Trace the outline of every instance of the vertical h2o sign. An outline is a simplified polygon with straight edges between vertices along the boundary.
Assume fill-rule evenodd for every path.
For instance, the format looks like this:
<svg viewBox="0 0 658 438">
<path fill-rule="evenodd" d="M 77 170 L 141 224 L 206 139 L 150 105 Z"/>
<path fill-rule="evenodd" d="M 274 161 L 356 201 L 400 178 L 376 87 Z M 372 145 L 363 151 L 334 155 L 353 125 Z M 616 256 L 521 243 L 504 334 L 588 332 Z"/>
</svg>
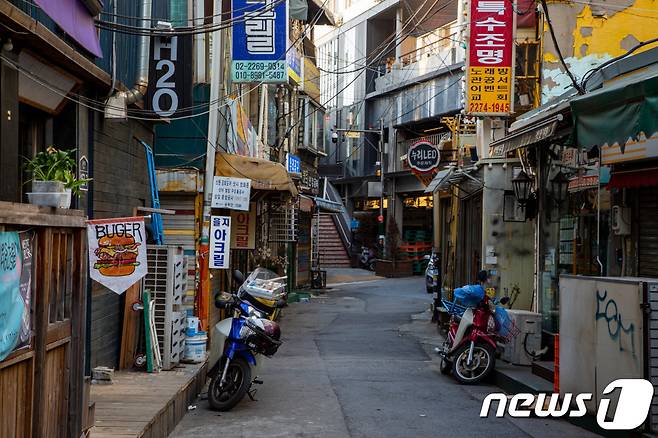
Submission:
<svg viewBox="0 0 658 438">
<path fill-rule="evenodd" d="M 178 59 L 178 37 L 154 37 L 154 52 L 155 69 L 158 73 L 158 78 L 155 85 L 155 91 L 151 99 L 152 109 L 159 115 L 163 117 L 168 117 L 172 115 L 178 110 L 179 100 L 176 90 L 176 82 L 170 79 L 175 78 L 176 67 L 175 63 Z M 168 108 L 163 109 L 161 105 L 163 96 L 169 96 Z M 168 58 L 163 58 L 163 49 L 167 49 L 169 55 Z"/>
<path fill-rule="evenodd" d="M 151 57 L 148 88 L 146 99 L 146 107 L 161 117 L 170 117 L 175 114 L 179 115 L 188 114 L 187 108 L 191 106 L 192 96 L 192 38 L 188 35 L 180 35 L 176 36 L 157 36 L 152 38 L 151 47 Z"/>
</svg>

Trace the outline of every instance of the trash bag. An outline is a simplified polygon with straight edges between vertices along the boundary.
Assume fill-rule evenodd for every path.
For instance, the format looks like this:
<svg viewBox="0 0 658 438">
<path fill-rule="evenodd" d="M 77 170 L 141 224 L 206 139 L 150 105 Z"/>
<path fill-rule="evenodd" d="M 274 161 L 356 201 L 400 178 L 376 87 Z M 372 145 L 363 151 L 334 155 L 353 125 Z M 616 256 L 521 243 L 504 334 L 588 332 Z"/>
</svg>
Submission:
<svg viewBox="0 0 658 438">
<path fill-rule="evenodd" d="M 468 307 L 473 307 L 480 303 L 479 302 L 483 300 L 485 295 L 485 289 L 480 285 L 469 285 L 459 288 L 455 288 L 454 293 L 455 302 L 461 305 Z"/>
</svg>

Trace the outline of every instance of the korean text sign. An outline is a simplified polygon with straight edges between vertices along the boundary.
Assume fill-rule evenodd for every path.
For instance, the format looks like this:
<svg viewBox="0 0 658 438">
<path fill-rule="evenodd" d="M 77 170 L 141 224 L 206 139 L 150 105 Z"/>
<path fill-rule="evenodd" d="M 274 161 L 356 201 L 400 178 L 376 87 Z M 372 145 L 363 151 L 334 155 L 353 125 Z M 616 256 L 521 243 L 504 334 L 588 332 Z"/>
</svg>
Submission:
<svg viewBox="0 0 658 438">
<path fill-rule="evenodd" d="M 19 234 L 15 232 L 0 232 L 0 361 L 6 357 L 16 348 L 19 343 L 26 303 L 21 292 L 21 281 L 23 266 L 23 256 Z"/>
<path fill-rule="evenodd" d="M 513 95 L 514 31 L 514 12 L 512 3 L 508 0 L 471 0 L 470 17 L 470 34 L 468 54 L 467 85 L 467 104 L 466 113 L 473 115 L 507 115 L 512 111 Z"/>
<path fill-rule="evenodd" d="M 210 251 L 209 268 L 214 269 L 229 269 L 230 255 L 231 225 L 231 216 L 211 216 L 210 245 Z"/>
<path fill-rule="evenodd" d="M 288 43 L 288 7 L 287 0 L 232 0 L 232 52 L 231 77 L 234 82 L 288 83 L 287 47 Z"/>
<path fill-rule="evenodd" d="M 248 212 L 238 211 L 232 211 L 231 214 L 232 223 L 233 227 L 231 235 L 231 249 L 255 249 L 256 214 L 256 204 L 251 202 L 251 207 Z"/>
<path fill-rule="evenodd" d="M 246 178 L 220 177 L 215 175 L 214 179 L 213 190 L 211 205 L 214 208 L 223 208 L 246 211 L 249 210 L 251 184 L 251 180 Z"/>
<path fill-rule="evenodd" d="M 91 278 L 118 294 L 121 294 L 147 274 L 148 270 L 147 261 L 146 230 L 143 216 L 122 218 L 91 220 L 87 222 L 88 249 L 90 274 Z"/>
</svg>

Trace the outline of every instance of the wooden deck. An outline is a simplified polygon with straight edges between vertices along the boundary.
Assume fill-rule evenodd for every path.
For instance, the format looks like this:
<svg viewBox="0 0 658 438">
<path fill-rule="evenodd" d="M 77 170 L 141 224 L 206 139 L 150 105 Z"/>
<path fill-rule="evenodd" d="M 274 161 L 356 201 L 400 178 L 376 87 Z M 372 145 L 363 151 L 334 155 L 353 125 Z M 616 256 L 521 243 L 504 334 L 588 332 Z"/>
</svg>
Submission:
<svg viewBox="0 0 658 438">
<path fill-rule="evenodd" d="M 95 404 L 95 425 L 91 431 L 91 438 L 123 438 L 132 437 L 159 438 L 168 436 L 186 413 L 189 406 L 204 387 L 207 364 L 182 364 L 174 370 L 151 374 L 143 372 L 121 371 L 114 373 L 113 385 L 93 385 L 91 391 L 91 399 Z"/>
</svg>

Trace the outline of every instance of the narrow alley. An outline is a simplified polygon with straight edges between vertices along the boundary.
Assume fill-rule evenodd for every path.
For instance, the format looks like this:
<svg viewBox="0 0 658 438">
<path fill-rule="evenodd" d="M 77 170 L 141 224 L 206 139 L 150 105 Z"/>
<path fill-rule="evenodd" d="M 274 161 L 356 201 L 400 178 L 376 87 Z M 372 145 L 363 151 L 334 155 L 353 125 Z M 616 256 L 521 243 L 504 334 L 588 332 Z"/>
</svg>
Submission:
<svg viewBox="0 0 658 438">
<path fill-rule="evenodd" d="M 482 398 L 498 389 L 491 385 L 461 386 L 450 376 L 441 376 L 433 353 L 416 338 L 423 331 L 436 329 L 427 320 L 412 324 L 412 316 L 426 311 L 431 296 L 425 293 L 421 277 L 399 279 L 384 279 L 341 284 L 306 302 L 292 304 L 286 309 L 281 321 L 283 344 L 277 354 L 265 363 L 262 377 L 264 384 L 257 389 L 256 403 L 246 398 L 231 411 L 221 413 L 210 410 L 204 393 L 171 436 L 176 438 L 237 437 L 417 437 L 442 436 L 569 437 L 593 436 L 586 431 L 559 420 L 495 418 L 479 419 Z"/>
</svg>

